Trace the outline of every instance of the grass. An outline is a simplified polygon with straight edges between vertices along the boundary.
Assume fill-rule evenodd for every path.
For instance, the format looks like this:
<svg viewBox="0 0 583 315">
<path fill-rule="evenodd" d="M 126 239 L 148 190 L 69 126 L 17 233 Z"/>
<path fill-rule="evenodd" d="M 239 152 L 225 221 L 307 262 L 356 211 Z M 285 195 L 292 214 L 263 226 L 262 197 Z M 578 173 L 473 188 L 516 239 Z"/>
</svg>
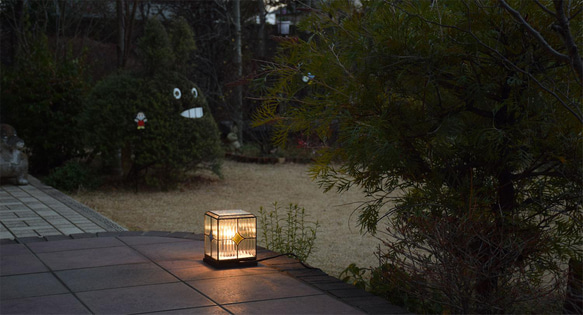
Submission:
<svg viewBox="0 0 583 315">
<path fill-rule="evenodd" d="M 77 200 L 131 230 L 150 231 L 154 230 L 202 233 L 204 213 L 209 210 L 226 209 L 243 209 L 259 216 L 260 207 L 269 208 L 275 201 L 284 206 L 293 203 L 306 209 L 306 220 L 320 222 L 314 249 L 307 261 L 310 265 L 320 268 L 329 274 L 338 277 L 341 272 L 352 263 L 365 267 L 378 265 L 374 252 L 380 242 L 370 235 L 361 235 L 356 224 L 356 216 L 351 216 L 358 203 L 364 200 L 362 194 L 356 190 L 340 194 L 333 192 L 323 193 L 316 182 L 312 181 L 307 172 L 309 166 L 301 164 L 250 164 L 225 161 L 223 167 L 224 180 L 210 175 L 202 174 L 180 185 L 178 189 L 169 192 L 147 191 L 138 191 L 109 188 L 93 192 L 78 192 L 71 196 Z"/>
</svg>

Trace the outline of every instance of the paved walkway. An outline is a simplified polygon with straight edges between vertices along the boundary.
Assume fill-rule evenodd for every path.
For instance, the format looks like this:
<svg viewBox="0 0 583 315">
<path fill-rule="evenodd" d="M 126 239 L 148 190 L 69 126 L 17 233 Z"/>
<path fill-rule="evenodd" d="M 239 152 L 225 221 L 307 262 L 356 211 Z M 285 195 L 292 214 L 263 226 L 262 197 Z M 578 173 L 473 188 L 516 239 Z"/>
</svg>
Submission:
<svg viewBox="0 0 583 315">
<path fill-rule="evenodd" d="M 125 231 L 123 227 L 94 211 L 55 189 L 42 183 L 34 177 L 29 176 L 30 185 L 17 186 L 4 184 L 0 186 L 0 238 L 17 238 L 62 235 L 67 235 L 81 233 L 92 233 L 112 231 Z"/>
<path fill-rule="evenodd" d="M 2 185 L 0 191 L 0 314 L 141 314 L 146 313 L 187 314 L 402 314 L 406 312 L 382 299 L 332 277 L 318 269 L 307 268 L 294 259 L 283 257 L 262 261 L 255 267 L 221 270 L 209 266 L 202 262 L 204 243 L 201 235 L 179 232 L 143 232 L 129 231 L 54 189 L 44 185 L 32 178 L 31 185 L 23 186 Z M 258 259 L 276 256 L 273 252 L 261 248 L 258 253 Z"/>
</svg>

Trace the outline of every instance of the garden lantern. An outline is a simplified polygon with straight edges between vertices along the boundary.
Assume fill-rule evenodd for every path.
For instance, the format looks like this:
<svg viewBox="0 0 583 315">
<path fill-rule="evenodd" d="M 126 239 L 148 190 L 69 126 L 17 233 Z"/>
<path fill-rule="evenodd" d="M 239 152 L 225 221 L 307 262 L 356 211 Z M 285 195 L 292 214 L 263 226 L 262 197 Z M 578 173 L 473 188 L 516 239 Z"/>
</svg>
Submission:
<svg viewBox="0 0 583 315">
<path fill-rule="evenodd" d="M 277 24 L 278 28 L 278 33 L 281 35 L 286 36 L 290 34 L 290 29 L 291 21 L 287 20 L 283 20 L 284 18 L 287 19 L 286 17 L 287 13 L 287 9 L 286 8 L 282 8 L 281 7 L 280 12 L 277 17 L 279 20 Z"/>
<path fill-rule="evenodd" d="M 278 28 L 279 34 L 284 35 L 284 36 L 289 35 L 290 31 L 290 29 L 291 21 L 280 21 L 278 24 Z"/>
<path fill-rule="evenodd" d="M 206 211 L 204 221 L 204 261 L 209 264 L 218 267 L 254 266 L 257 265 L 256 259 L 257 247 L 256 217 L 251 213 L 241 210 L 214 210 L 216 211 Z"/>
</svg>

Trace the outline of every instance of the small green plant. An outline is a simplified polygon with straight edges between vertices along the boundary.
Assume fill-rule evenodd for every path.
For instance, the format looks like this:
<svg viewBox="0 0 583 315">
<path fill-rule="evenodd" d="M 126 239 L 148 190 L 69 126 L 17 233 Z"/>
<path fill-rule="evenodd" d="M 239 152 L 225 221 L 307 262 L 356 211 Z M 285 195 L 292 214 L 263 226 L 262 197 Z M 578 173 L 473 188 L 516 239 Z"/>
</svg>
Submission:
<svg viewBox="0 0 583 315">
<path fill-rule="evenodd" d="M 300 207 L 296 204 L 289 204 L 284 218 L 280 214 L 281 209 L 275 201 L 272 211 L 267 211 L 262 207 L 260 207 L 260 212 L 259 222 L 262 228 L 262 239 L 260 239 L 260 244 L 268 249 L 281 253 L 292 253 L 301 261 L 306 261 L 312 251 L 316 237 L 317 228 L 319 227 L 318 221 L 314 222 L 306 221 L 305 209 Z"/>
<path fill-rule="evenodd" d="M 83 189 L 89 190 L 96 189 L 101 184 L 101 180 L 97 174 L 88 166 L 76 161 L 67 161 L 64 165 L 53 170 L 44 180 L 46 184 L 60 190 L 67 192 L 71 192 Z"/>
<path fill-rule="evenodd" d="M 414 290 L 421 290 L 424 279 L 410 275 L 406 271 L 391 263 L 381 256 L 380 247 L 379 251 L 375 253 L 379 259 L 379 266 L 367 268 L 357 266 L 354 262 L 339 274 L 341 280 L 385 299 L 393 304 L 401 306 L 414 313 L 423 314 L 437 314 L 444 313 L 445 309 L 438 303 L 433 303 L 434 299 L 428 297 L 437 293 L 430 290 L 424 291 L 428 301 L 422 300 L 410 293 Z"/>
<path fill-rule="evenodd" d="M 340 275 L 340 279 L 345 282 L 353 285 L 358 288 L 363 289 L 368 289 L 367 283 L 367 279 L 366 275 L 370 269 L 368 268 L 364 268 L 358 267 L 355 263 L 351 263 L 346 269 L 342 271 Z"/>
</svg>

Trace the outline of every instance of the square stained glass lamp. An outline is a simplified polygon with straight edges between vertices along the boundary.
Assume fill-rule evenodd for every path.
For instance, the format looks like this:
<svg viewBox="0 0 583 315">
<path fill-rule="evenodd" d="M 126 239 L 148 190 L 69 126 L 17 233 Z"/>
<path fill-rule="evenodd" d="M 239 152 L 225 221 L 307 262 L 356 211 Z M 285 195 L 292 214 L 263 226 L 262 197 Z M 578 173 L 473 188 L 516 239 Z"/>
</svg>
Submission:
<svg viewBox="0 0 583 315">
<path fill-rule="evenodd" d="M 242 210 L 214 210 L 216 211 L 206 211 L 204 221 L 204 261 L 209 264 L 216 267 L 234 267 L 253 266 L 257 265 L 256 259 L 257 247 L 257 232 L 256 228 L 257 218 L 252 214 Z"/>
</svg>

